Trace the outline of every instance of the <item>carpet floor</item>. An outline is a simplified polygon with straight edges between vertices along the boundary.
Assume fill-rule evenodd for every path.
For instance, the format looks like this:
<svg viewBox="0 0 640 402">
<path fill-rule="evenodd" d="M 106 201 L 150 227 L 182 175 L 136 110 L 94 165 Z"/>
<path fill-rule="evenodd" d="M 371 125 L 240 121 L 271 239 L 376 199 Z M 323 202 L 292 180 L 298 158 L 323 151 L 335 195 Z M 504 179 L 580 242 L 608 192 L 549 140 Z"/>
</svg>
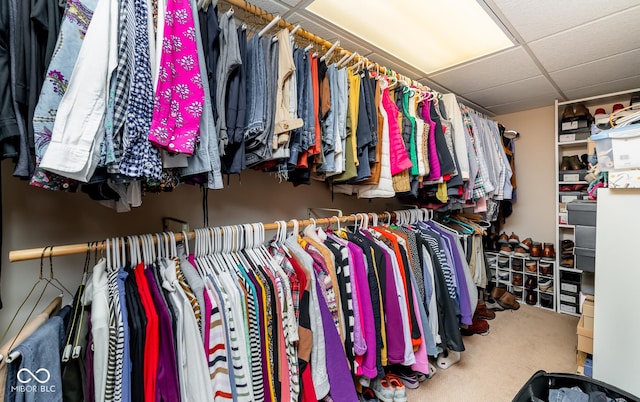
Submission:
<svg viewBox="0 0 640 402">
<path fill-rule="evenodd" d="M 446 370 L 439 369 L 433 378 L 422 383 L 418 389 L 408 391 L 408 402 L 445 402 L 452 401 L 493 402 L 510 401 L 535 371 L 575 373 L 576 367 L 576 350 L 577 342 L 576 329 L 578 318 L 529 306 L 523 304 L 518 311 L 509 311 L 497 312 L 497 317 L 490 321 L 490 333 L 485 336 L 475 335 L 463 338 L 466 350 L 461 354 L 461 361 Z"/>
</svg>

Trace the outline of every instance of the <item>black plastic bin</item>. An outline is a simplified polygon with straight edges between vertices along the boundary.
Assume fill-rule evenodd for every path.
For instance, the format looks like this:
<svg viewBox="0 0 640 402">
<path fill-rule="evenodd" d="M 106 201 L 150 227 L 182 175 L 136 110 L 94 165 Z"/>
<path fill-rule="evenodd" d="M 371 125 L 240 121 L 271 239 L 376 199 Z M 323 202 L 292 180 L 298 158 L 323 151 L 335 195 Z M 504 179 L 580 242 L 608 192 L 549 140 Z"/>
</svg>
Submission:
<svg viewBox="0 0 640 402">
<path fill-rule="evenodd" d="M 597 391 L 604 392 L 611 399 L 622 398 L 629 402 L 640 402 L 640 398 L 630 394 L 615 387 L 594 379 L 574 374 L 556 373 L 550 373 L 540 370 L 534 374 L 520 390 L 512 402 L 534 402 L 549 401 L 549 389 L 569 388 L 577 386 L 586 393 Z"/>
</svg>

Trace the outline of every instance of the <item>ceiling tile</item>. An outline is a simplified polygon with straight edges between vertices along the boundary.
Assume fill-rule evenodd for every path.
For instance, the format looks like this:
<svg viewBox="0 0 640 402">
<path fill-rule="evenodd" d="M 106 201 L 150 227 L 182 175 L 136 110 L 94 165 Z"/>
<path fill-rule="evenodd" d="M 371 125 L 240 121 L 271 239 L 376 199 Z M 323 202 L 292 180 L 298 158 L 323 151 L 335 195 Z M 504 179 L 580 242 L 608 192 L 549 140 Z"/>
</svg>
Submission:
<svg viewBox="0 0 640 402">
<path fill-rule="evenodd" d="M 523 38 L 528 42 L 571 28 L 576 27 L 610 14 L 639 4 L 637 0 L 617 0 L 613 1 L 591 0 L 539 0 L 533 1 L 511 0 L 493 0 L 509 21 Z"/>
<path fill-rule="evenodd" d="M 630 77 L 636 75 L 640 72 L 640 48 L 632 51 L 624 53 L 592 62 L 550 73 L 552 78 L 563 92 L 569 90 Z"/>
<path fill-rule="evenodd" d="M 304 1 L 305 0 L 278 0 L 278 1 L 287 5 L 293 7 Z"/>
<path fill-rule="evenodd" d="M 325 40 L 332 42 L 340 39 L 340 47 L 352 52 L 357 52 L 363 56 L 371 53 L 372 51 L 367 43 L 356 37 L 354 37 L 348 33 L 333 25 L 310 15 L 306 11 L 302 11 L 291 14 L 286 20 L 293 25 L 300 24 L 301 28 Z"/>
<path fill-rule="evenodd" d="M 547 71 L 552 72 L 574 66 L 635 49 L 639 47 L 637 39 L 640 35 L 640 5 L 621 13 L 598 20 L 528 44 L 531 49 Z"/>
<path fill-rule="evenodd" d="M 289 11 L 289 7 L 282 3 L 278 1 L 272 0 L 251 0 L 251 4 L 256 6 L 272 14 L 278 14 L 282 16 L 288 11 Z M 224 11 L 224 7 L 220 10 Z"/>
<path fill-rule="evenodd" d="M 521 46 L 513 49 L 506 50 L 490 56 L 429 76 L 430 79 L 448 88 L 454 92 L 462 94 L 468 93 L 540 75 L 540 71 Z"/>
<path fill-rule="evenodd" d="M 510 103 L 488 107 L 489 110 L 497 115 L 501 115 L 511 113 L 519 112 L 525 110 L 554 105 L 555 97 L 542 96 L 541 97 L 537 97 L 525 99 Z"/>
<path fill-rule="evenodd" d="M 558 95 L 554 88 L 544 76 L 540 75 L 535 77 L 470 93 L 462 95 L 474 102 L 487 107 L 490 105 L 499 105 L 512 102 L 516 102 L 524 99 L 538 97 L 549 96 L 551 100 L 555 99 Z"/>
<path fill-rule="evenodd" d="M 640 75 L 636 75 L 634 76 L 589 86 L 565 91 L 565 94 L 571 99 L 577 99 L 594 96 L 597 96 L 609 93 L 628 90 L 636 88 L 640 88 Z"/>
<path fill-rule="evenodd" d="M 410 78 L 416 79 L 420 77 L 424 77 L 425 73 L 413 67 L 408 65 L 397 59 L 392 59 L 381 55 L 377 53 L 371 53 L 368 57 L 370 61 L 376 62 L 382 66 L 392 69 L 398 73 L 408 76 Z"/>
<path fill-rule="evenodd" d="M 422 78 L 418 80 L 418 82 L 434 90 L 443 93 L 448 93 L 452 92 L 450 89 L 445 87 L 446 86 L 441 85 L 437 82 L 434 81 L 429 78 Z"/>
</svg>

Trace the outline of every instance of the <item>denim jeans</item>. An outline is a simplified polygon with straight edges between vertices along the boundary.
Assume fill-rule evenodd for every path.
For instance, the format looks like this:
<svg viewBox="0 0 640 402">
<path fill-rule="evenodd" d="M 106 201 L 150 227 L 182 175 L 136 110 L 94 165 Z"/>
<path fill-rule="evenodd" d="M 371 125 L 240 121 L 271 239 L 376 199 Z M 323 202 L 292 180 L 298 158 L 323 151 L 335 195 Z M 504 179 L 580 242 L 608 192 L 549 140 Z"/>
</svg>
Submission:
<svg viewBox="0 0 640 402">
<path fill-rule="evenodd" d="M 20 353 L 20 357 L 9 363 L 8 367 L 5 394 L 5 399 L 9 401 L 32 402 L 49 402 L 62 401 L 61 357 L 60 352 L 61 346 L 64 336 L 64 328 L 63 319 L 55 315 L 42 325 L 39 329 L 12 350 Z"/>
</svg>

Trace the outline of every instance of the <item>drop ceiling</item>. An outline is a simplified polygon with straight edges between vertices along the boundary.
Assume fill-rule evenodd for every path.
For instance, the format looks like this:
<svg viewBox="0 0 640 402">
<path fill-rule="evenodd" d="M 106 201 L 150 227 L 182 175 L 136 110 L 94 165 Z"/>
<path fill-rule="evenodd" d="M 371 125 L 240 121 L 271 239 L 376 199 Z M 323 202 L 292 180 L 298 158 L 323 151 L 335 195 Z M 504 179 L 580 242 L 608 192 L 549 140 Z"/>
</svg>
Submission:
<svg viewBox="0 0 640 402">
<path fill-rule="evenodd" d="M 477 0 L 478 4 L 490 15 L 514 44 L 503 50 L 451 67 L 428 73 L 399 59 L 392 54 L 366 41 L 344 28 L 322 19 L 307 9 L 314 0 L 250 0 L 248 1 L 295 24 L 329 41 L 340 40 L 341 46 L 417 80 L 439 91 L 456 93 L 467 103 L 494 116 L 550 105 L 557 99 L 561 101 L 593 96 L 640 87 L 640 0 Z M 438 16 L 425 16 L 425 33 L 428 33 L 428 20 Z M 385 22 L 371 21 L 383 30 Z M 395 4 L 392 0 L 387 0 L 390 8 Z M 420 41 L 414 40 L 418 52 Z"/>
</svg>

